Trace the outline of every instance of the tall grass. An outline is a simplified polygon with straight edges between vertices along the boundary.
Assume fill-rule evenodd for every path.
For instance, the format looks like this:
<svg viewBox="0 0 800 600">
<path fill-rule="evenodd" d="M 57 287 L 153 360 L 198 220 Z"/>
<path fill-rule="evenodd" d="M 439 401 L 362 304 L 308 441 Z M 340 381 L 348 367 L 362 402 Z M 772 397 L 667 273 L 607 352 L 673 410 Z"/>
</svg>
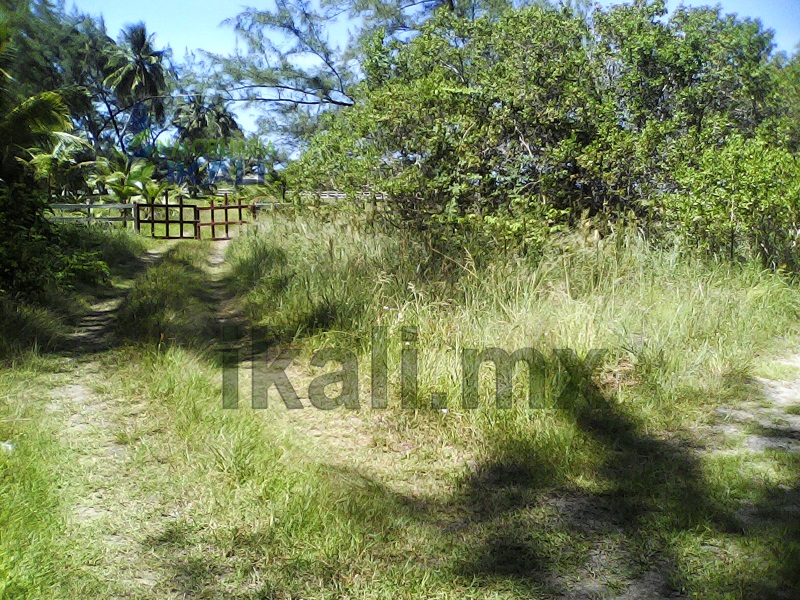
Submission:
<svg viewBox="0 0 800 600">
<path fill-rule="evenodd" d="M 318 348 L 336 344 L 356 351 L 363 365 L 369 365 L 369 334 L 373 325 L 387 326 L 391 342 L 389 357 L 393 406 L 398 406 L 401 327 L 418 327 L 419 395 L 424 404 L 431 392 L 440 392 L 449 411 L 393 411 L 388 418 L 421 448 L 454 447 L 475 458 L 475 466 L 459 478 L 459 491 L 451 501 L 477 521 L 461 539 L 460 572 L 518 582 L 548 582 L 547 577 L 529 579 L 531 570 L 589 574 L 581 569 L 593 547 L 611 548 L 605 569 L 609 585 L 622 585 L 656 563 L 670 564 L 670 585 L 705 598 L 744 598 L 764 590 L 799 589 L 792 573 L 800 550 L 800 537 L 787 531 L 783 518 L 755 528 L 741 523 L 738 512 L 754 503 L 769 507 L 782 502 L 770 489 L 798 486 L 793 461 L 765 455 L 746 462 L 719 454 L 701 460 L 689 448 L 668 440 L 690 438 L 714 419 L 714 406 L 758 397 L 751 375 L 764 356 L 784 355 L 797 338 L 800 292 L 785 276 L 764 270 L 754 263 L 710 262 L 677 245 L 649 243 L 636 228 L 621 227 L 602 238 L 588 224 L 555 240 L 536 257 L 512 253 L 491 257 L 478 246 L 440 249 L 424 237 L 365 224 L 349 216 L 325 221 L 301 214 L 273 215 L 233 242 L 229 254 L 234 281 L 244 296 L 249 317 L 274 341 L 301 346 L 305 360 Z M 517 349 L 531 346 L 549 357 L 544 382 L 546 397 L 555 398 L 564 388 L 564 371 L 552 351 L 569 348 L 581 358 L 594 348 L 607 350 L 592 380 L 603 401 L 589 409 L 529 409 L 525 403 L 526 376 L 518 372 L 514 379 L 515 409 L 495 409 L 492 367 L 480 370 L 480 409 L 462 410 L 460 350 L 489 348 Z M 601 512 L 581 509 L 575 526 L 553 519 L 542 500 L 555 494 L 568 514 L 583 502 Z M 369 387 L 368 368 L 361 368 L 363 392 Z M 764 567 L 756 572 L 749 566 L 754 560 Z M 612 531 L 625 532 L 616 542 Z"/>
<path fill-rule="evenodd" d="M 388 327 L 392 408 L 397 408 L 402 326 L 418 326 L 420 399 L 441 391 L 448 410 L 391 410 L 360 418 L 373 429 L 372 447 L 359 449 L 385 464 L 376 479 L 344 460 L 333 461 L 281 417 L 280 406 L 266 411 L 223 411 L 219 367 L 192 343 L 135 345 L 105 356 L 109 395 L 146 402 L 148 422 L 142 433 L 119 438 L 166 465 L 170 482 L 159 493 L 182 500 L 178 511 L 148 543 L 160 567 L 172 571 L 169 592 L 195 597 L 439 597 L 450 598 L 575 597 L 596 590 L 612 593 L 661 571 L 671 587 L 701 598 L 761 598 L 768 589 L 798 590 L 792 571 L 800 543 L 783 518 L 753 527 L 739 522 L 736 511 L 755 505 L 769 511 L 782 502 L 775 490 L 797 487 L 797 461 L 791 457 L 720 455 L 704 459 L 675 441 L 710 419 L 716 405 L 756 395 L 748 381 L 759 354 L 782 353 L 775 336 L 793 336 L 800 295 L 789 281 L 753 266 L 703 262 L 672 247 L 650 245 L 634 230 L 620 230 L 600 240 L 590 229 L 554 241 L 541 256 L 489 256 L 478 247 L 444 250 L 428 240 L 344 217 L 328 220 L 276 214 L 230 244 L 231 289 L 240 293 L 247 314 L 276 344 L 300 346 L 304 360 L 321 347 L 335 345 L 354 350 L 362 361 L 361 404 L 368 404 L 370 335 L 373 324 Z M 567 347 L 581 356 L 594 347 L 609 350 L 593 379 L 604 400 L 590 408 L 528 409 L 523 400 L 526 377 L 516 374 L 514 410 L 495 410 L 491 368 L 481 369 L 480 409 L 461 409 L 459 349 L 536 347 L 550 357 L 545 387 L 552 398 L 564 388 L 564 374 L 549 351 Z M 202 249 L 181 246 L 133 283 L 120 323 L 190 337 L 196 315 L 212 315 Z M 448 463 L 447 483 L 437 474 L 415 485 L 443 452 L 470 459 L 469 465 Z M 381 438 L 395 436 L 407 451 L 385 450 Z M 586 585 L 598 572 L 603 579 L 596 589 Z"/>
<path fill-rule="evenodd" d="M 206 347 L 214 343 L 216 331 L 215 313 L 219 299 L 215 293 L 202 264 L 207 252 L 206 246 L 182 244 L 174 247 L 165 252 L 158 262 L 137 278 L 121 305 L 116 318 L 116 329 L 121 336 L 130 340 L 180 343 Z"/>
<path fill-rule="evenodd" d="M 774 340 L 796 334 L 800 295 L 787 279 L 751 264 L 710 263 L 674 247 L 650 245 L 636 229 L 621 229 L 602 239 L 588 229 L 554 240 L 541 257 L 532 258 L 513 254 L 476 260 L 479 249 L 464 248 L 445 256 L 422 239 L 369 227 L 352 218 L 322 222 L 309 217 L 275 215 L 233 242 L 229 252 L 234 281 L 245 298 L 248 317 L 278 341 L 296 341 L 311 351 L 327 344 L 348 345 L 366 361 L 372 326 L 388 326 L 395 366 L 399 353 L 400 327 L 410 324 L 419 328 L 420 390 L 425 398 L 432 389 L 445 393 L 451 409 L 459 406 L 461 381 L 459 351 L 464 348 L 536 348 L 548 355 L 552 349 L 569 348 L 582 357 L 591 349 L 607 349 L 600 379 L 613 389 L 620 403 L 633 403 L 648 422 L 661 425 L 696 421 L 708 405 L 727 399 L 733 381 L 746 382 L 758 354 L 782 352 Z M 485 386 L 482 405 L 489 403 L 490 386 Z M 484 382 L 488 384 L 488 369 L 482 369 Z"/>
<path fill-rule="evenodd" d="M 81 226 L 65 224 L 56 228 L 56 244 L 52 267 L 54 271 L 46 281 L 37 281 L 36 294 L 14 295 L 0 290 L 0 361 L 8 362 L 22 358 L 30 351 L 51 352 L 64 346 L 66 336 L 84 313 L 92 296 L 112 293 L 113 279 L 128 276 L 140 266 L 139 258 L 151 242 L 129 230 Z"/>
</svg>

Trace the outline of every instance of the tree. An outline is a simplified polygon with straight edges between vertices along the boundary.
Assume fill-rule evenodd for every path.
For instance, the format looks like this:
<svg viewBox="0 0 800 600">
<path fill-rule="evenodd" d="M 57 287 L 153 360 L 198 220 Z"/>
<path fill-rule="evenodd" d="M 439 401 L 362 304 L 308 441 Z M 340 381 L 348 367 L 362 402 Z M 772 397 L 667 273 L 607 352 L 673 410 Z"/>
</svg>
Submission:
<svg viewBox="0 0 800 600">
<path fill-rule="evenodd" d="M 398 41 L 380 28 L 364 41 L 363 81 L 351 91 L 355 106 L 329 116 L 289 175 L 295 183 L 308 188 L 333 188 L 356 192 L 377 186 L 389 195 L 396 212 L 423 228 L 441 220 L 454 225 L 477 216 L 520 232 L 532 221 L 546 228 L 563 228 L 587 214 L 613 219 L 632 213 L 656 228 L 661 221 L 688 223 L 687 209 L 671 210 L 663 206 L 693 197 L 686 185 L 692 178 L 707 191 L 710 181 L 694 175 L 700 157 L 706 170 L 716 156 L 739 157 L 744 171 L 775 173 L 796 131 L 787 115 L 786 100 L 793 98 L 793 72 L 773 60 L 771 34 L 756 22 L 722 15 L 718 9 L 682 9 L 667 19 L 663 2 L 638 1 L 589 13 L 541 5 L 468 19 L 442 7 L 409 42 Z M 788 229 L 792 223 L 773 189 L 754 205 L 734 196 L 734 187 L 718 186 L 726 201 L 742 207 L 773 206 L 769 222 Z M 761 159 L 750 141 L 757 138 L 784 147 Z M 731 149 L 725 139 L 742 139 L 742 145 Z M 755 226 L 753 220 L 736 220 L 737 227 Z M 779 254 L 771 249 L 762 258 Z M 718 251 L 718 241 L 708 244 Z"/>
<path fill-rule="evenodd" d="M 88 194 L 92 194 L 89 182 L 97 167 L 98 163 L 90 145 L 79 137 L 61 135 L 58 141 L 51 150 L 36 149 L 31 151 L 32 157 L 29 163 L 35 171 L 37 179 L 47 181 L 47 198 L 55 196 L 79 202 Z"/>
<path fill-rule="evenodd" d="M 315 123 L 320 115 L 330 109 L 352 106 L 351 88 L 356 80 L 354 66 L 343 50 L 330 43 L 327 27 L 341 11 L 332 5 L 315 12 L 309 0 L 277 0 L 275 10 L 248 9 L 226 23 L 234 28 L 245 49 L 232 56 L 209 55 L 215 64 L 217 75 L 211 85 L 229 101 L 262 108 L 273 118 L 268 121 L 272 133 L 285 134 L 285 141 L 289 144 L 296 142 L 297 132 L 310 129 L 307 125 Z"/>
<path fill-rule="evenodd" d="M 45 91 L 18 102 L 16 97 L 9 89 L 9 67 L 12 45 L 12 31 L 7 22 L 0 22 L 0 200 L 0 228 L 5 233 L 0 242 L 0 291 L 19 291 L 41 282 L 41 272 L 48 270 L 48 225 L 44 217 L 46 199 L 35 183 L 32 170 L 27 164 L 36 148 L 50 148 L 58 138 L 58 134 L 71 128 L 68 110 L 60 95 L 53 91 Z"/>
<path fill-rule="evenodd" d="M 323 113 L 349 108 L 355 104 L 355 88 L 360 79 L 364 58 L 363 49 L 365 41 L 372 38 L 375 31 L 381 30 L 387 39 L 403 44 L 418 34 L 422 26 L 439 11 L 472 21 L 482 16 L 496 17 L 512 7 L 512 1 L 505 0 L 336 0 L 316 6 L 309 0 L 277 0 L 273 10 L 247 9 L 228 22 L 244 45 L 245 50 L 228 57 L 209 55 L 215 64 L 217 73 L 213 86 L 230 100 L 264 109 L 265 117 L 262 122 L 266 133 L 280 136 L 280 140 L 287 148 L 298 150 L 319 129 Z M 344 16 L 350 17 L 350 23 L 359 23 L 349 45 L 341 48 L 331 41 L 330 32 L 341 27 Z"/>
<path fill-rule="evenodd" d="M 168 90 L 164 60 L 167 50 L 156 50 L 153 44 L 154 35 L 148 35 L 144 22 L 124 28 L 120 45 L 109 46 L 108 72 L 104 83 L 113 90 L 120 108 L 117 113 L 128 111 L 128 117 L 124 126 L 120 127 L 112 111 L 111 117 L 121 149 L 125 151 L 125 136 L 136 117 L 145 120 L 151 113 L 158 122 L 165 117 L 165 96 Z M 138 132 L 147 126 L 140 126 Z M 143 111 L 145 104 L 150 107 Z"/>
<path fill-rule="evenodd" d="M 8 86 L 10 79 L 8 64 L 11 53 L 12 34 L 8 24 L 0 22 L 0 111 L 0 178 L 5 186 L 11 186 L 25 177 L 25 165 L 19 159 L 30 159 L 31 150 L 37 148 L 46 148 L 56 141 L 58 132 L 70 130 L 71 126 L 68 110 L 61 96 L 55 91 L 42 92 L 15 104 L 14 97 Z"/>
<path fill-rule="evenodd" d="M 219 139 L 226 140 L 241 133 L 240 129 L 233 114 L 229 111 L 220 97 L 214 97 L 208 100 L 201 92 L 189 97 L 178 105 L 173 123 L 178 130 L 179 141 L 186 143 L 204 139 Z"/>
<path fill-rule="evenodd" d="M 207 98 L 201 93 L 194 93 L 178 105 L 173 122 L 178 131 L 178 142 L 181 149 L 180 156 L 192 175 L 190 179 L 190 189 L 193 194 L 197 192 L 199 184 L 198 178 L 201 168 L 199 158 L 205 158 L 207 162 L 224 157 L 226 143 L 233 138 L 245 139 L 234 117 L 220 97 Z"/>
</svg>

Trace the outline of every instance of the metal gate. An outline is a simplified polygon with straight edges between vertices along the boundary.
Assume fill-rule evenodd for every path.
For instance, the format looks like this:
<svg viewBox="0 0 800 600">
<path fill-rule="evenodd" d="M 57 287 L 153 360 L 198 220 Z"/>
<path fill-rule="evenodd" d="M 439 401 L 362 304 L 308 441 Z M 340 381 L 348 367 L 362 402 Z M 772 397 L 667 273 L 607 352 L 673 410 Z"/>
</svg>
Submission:
<svg viewBox="0 0 800 600">
<path fill-rule="evenodd" d="M 133 217 L 136 231 L 142 234 L 161 239 L 194 239 L 227 240 L 231 239 L 231 226 L 239 226 L 249 223 L 256 211 L 255 205 L 229 204 L 226 194 L 223 204 L 216 204 L 212 198 L 209 206 L 200 206 L 194 203 L 186 203 L 183 197 L 179 195 L 178 202 L 169 203 L 169 195 L 165 194 L 164 203 L 134 203 Z M 203 236 L 204 227 L 210 231 L 210 236 Z M 221 212 L 221 220 L 217 220 Z"/>
</svg>

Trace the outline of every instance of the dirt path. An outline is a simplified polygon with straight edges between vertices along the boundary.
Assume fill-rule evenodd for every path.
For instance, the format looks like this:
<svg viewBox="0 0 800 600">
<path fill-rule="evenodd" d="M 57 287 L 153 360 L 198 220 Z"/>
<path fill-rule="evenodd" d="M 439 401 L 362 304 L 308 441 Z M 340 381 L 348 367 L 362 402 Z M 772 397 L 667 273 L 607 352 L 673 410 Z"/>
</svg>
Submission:
<svg viewBox="0 0 800 600">
<path fill-rule="evenodd" d="M 165 517 L 162 503 L 157 495 L 148 495 L 141 487 L 141 481 L 166 481 L 166 475 L 152 462 L 138 460 L 122 442 L 122 419 L 147 419 L 144 406 L 132 406 L 98 390 L 102 377 L 99 365 L 91 360 L 82 364 L 73 364 L 74 369 L 66 382 L 52 391 L 50 405 L 66 422 L 60 439 L 77 457 L 66 477 L 75 503 L 67 516 L 70 538 L 89 540 L 98 552 L 101 562 L 93 567 L 97 576 L 113 580 L 116 597 L 136 597 L 156 583 L 159 575 L 142 551 L 142 542 L 158 527 L 157 522 Z"/>
<path fill-rule="evenodd" d="M 724 434 L 740 440 L 743 448 L 753 452 L 762 452 L 766 450 L 783 450 L 789 452 L 800 452 L 800 376 L 790 380 L 773 380 L 761 378 L 756 380 L 764 395 L 764 399 L 759 402 L 753 401 L 736 406 L 719 409 L 718 414 L 722 421 L 719 427 Z M 800 371 L 800 354 L 779 362 L 793 370 Z"/>
<path fill-rule="evenodd" d="M 165 464 L 156 457 L 128 444 L 133 430 L 146 430 L 150 424 L 146 405 L 115 396 L 107 387 L 108 374 L 103 364 L 103 353 L 116 343 L 114 332 L 115 313 L 125 298 L 120 290 L 116 296 L 93 304 L 68 340 L 62 369 L 53 382 L 46 409 L 51 415 L 62 422 L 61 440 L 74 458 L 68 471 L 63 474 L 63 489 L 71 508 L 67 515 L 67 537 L 95 550 L 97 563 L 86 567 L 95 577 L 109 581 L 115 598 L 153 597 L 151 591 L 164 576 L 146 550 L 146 539 L 164 528 L 175 506 L 174 499 L 164 497 L 160 490 L 169 490 L 169 473 Z M 142 258 L 142 268 L 146 269 L 158 262 L 166 248 L 146 253 Z"/>
</svg>

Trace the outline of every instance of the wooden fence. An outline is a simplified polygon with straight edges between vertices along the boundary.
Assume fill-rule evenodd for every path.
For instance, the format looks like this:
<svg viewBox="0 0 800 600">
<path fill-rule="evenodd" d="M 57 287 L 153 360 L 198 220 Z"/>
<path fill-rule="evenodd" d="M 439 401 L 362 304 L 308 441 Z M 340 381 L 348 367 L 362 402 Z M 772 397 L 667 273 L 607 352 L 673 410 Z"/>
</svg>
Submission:
<svg viewBox="0 0 800 600">
<path fill-rule="evenodd" d="M 169 194 L 165 193 L 163 203 L 158 203 L 104 204 L 95 202 L 68 204 L 53 204 L 49 206 L 53 214 L 48 217 L 51 221 L 88 224 L 101 223 L 120 223 L 125 227 L 131 222 L 138 233 L 161 239 L 201 239 L 224 240 L 230 239 L 233 228 L 249 223 L 261 209 L 273 210 L 300 206 L 296 203 L 288 202 L 261 201 L 254 197 L 250 204 L 230 203 L 227 194 L 223 194 L 223 201 L 217 202 L 212 198 L 208 206 L 201 206 L 195 202 L 187 203 L 181 195 L 177 201 L 170 202 Z M 318 205 L 333 204 L 346 200 L 348 195 L 340 192 L 327 191 L 323 192 L 303 194 L 300 198 L 302 205 Z M 385 203 L 385 196 L 381 193 L 366 193 L 357 195 L 355 202 L 364 205 Z M 204 231 L 210 231 L 210 236 L 203 236 Z"/>
<path fill-rule="evenodd" d="M 133 212 L 134 206 L 130 204 L 93 204 L 54 204 L 48 205 L 53 214 L 47 218 L 56 223 L 81 223 L 85 224 L 102 223 L 111 223 L 120 222 L 124 226 L 133 221 Z M 112 214 L 99 214 L 107 211 Z"/>
<path fill-rule="evenodd" d="M 240 203 L 232 204 L 228 204 L 227 194 L 223 204 L 216 204 L 212 198 L 209 206 L 203 207 L 197 207 L 198 215 L 198 239 L 202 239 L 202 228 L 210 228 L 211 234 L 210 240 L 223 240 L 230 239 L 230 227 L 242 225 L 249 223 L 256 216 L 257 209 L 255 205 L 245 205 Z M 224 228 L 224 235 L 217 235 L 217 228 Z M 218 221 L 216 215 L 221 212 L 222 214 L 222 220 Z M 209 219 L 205 220 L 201 217 L 205 214 L 209 214 Z"/>
<path fill-rule="evenodd" d="M 169 203 L 169 197 L 165 195 L 165 203 L 141 203 L 135 202 L 133 216 L 135 230 L 139 233 L 148 234 L 152 237 L 164 239 L 199 239 L 198 231 L 199 213 L 195 204 L 186 204 L 181 196 L 176 203 Z"/>
</svg>

